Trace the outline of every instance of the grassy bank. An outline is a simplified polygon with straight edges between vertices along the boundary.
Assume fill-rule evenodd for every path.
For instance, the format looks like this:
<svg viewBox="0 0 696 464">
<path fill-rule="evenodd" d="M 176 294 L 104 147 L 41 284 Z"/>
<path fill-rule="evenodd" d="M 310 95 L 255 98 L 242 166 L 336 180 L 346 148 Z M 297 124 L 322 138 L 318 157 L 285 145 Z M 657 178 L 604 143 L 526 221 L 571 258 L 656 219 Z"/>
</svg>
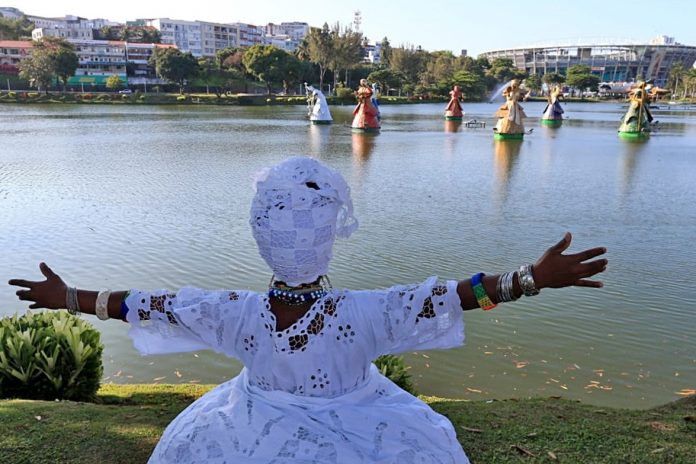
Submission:
<svg viewBox="0 0 696 464">
<path fill-rule="evenodd" d="M 696 395 L 658 408 L 637 411 L 595 407 L 561 399 L 538 399 L 485 402 L 469 402 L 430 397 L 423 397 L 433 408 L 453 420 L 460 440 L 473 463 L 540 463 L 544 462 L 591 463 L 696 463 Z M 144 463 L 155 445 L 163 429 L 176 414 L 212 387 L 196 385 L 104 385 L 99 393 L 98 403 L 53 402 L 14 400 L 0 400 L 0 463 L 26 464 L 63 463 Z"/>
</svg>

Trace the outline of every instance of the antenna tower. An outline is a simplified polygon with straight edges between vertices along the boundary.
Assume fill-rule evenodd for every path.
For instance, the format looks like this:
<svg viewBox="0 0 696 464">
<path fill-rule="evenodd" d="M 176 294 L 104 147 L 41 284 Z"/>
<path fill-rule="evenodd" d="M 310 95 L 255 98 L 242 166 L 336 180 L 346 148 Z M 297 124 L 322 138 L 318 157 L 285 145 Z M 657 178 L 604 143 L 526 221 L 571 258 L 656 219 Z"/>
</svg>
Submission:
<svg viewBox="0 0 696 464">
<path fill-rule="evenodd" d="M 361 30 L 362 16 L 360 10 L 356 10 L 354 14 L 353 24 L 355 32 L 360 32 Z"/>
</svg>

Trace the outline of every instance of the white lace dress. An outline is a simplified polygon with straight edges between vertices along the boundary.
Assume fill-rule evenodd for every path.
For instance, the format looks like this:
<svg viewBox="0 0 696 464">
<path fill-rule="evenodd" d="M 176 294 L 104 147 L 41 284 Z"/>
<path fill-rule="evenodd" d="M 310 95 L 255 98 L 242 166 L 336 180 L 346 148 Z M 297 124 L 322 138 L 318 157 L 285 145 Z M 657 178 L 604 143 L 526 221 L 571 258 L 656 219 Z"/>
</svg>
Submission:
<svg viewBox="0 0 696 464">
<path fill-rule="evenodd" d="M 150 459 L 149 463 L 262 463 L 267 464 L 330 463 L 468 463 L 450 421 L 381 375 L 371 361 L 380 355 L 407 351 L 449 348 L 464 343 L 464 323 L 455 281 L 440 283 L 433 276 L 422 284 L 371 291 L 334 290 L 313 305 L 304 317 L 285 331 L 275 332 L 275 320 L 265 294 L 242 291 L 213 291 L 185 288 L 176 293 L 132 291 L 126 300 L 130 333 L 136 348 L 143 354 L 168 353 L 210 349 L 241 360 L 245 366 L 238 376 L 224 383 L 191 404 L 169 424 Z"/>
</svg>

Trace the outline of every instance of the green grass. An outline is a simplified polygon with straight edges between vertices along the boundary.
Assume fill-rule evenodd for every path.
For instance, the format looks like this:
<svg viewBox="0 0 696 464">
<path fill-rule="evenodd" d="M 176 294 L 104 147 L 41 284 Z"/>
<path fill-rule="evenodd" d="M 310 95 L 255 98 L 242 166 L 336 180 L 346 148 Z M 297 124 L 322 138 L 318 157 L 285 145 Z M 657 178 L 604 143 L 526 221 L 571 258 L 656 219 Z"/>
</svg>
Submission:
<svg viewBox="0 0 696 464">
<path fill-rule="evenodd" d="M 664 406 L 648 410 L 625 410 L 597 407 L 561 399 L 537 399 L 484 402 L 471 402 L 430 397 L 421 397 L 436 410 L 452 419 L 462 445 L 473 463 L 696 463 L 696 395 Z M 0 463 L 26 464 L 85 463 L 145 463 L 164 428 L 184 407 L 213 387 L 196 385 L 104 385 L 99 392 L 97 403 L 55 402 L 16 400 L 0 400 Z"/>
</svg>

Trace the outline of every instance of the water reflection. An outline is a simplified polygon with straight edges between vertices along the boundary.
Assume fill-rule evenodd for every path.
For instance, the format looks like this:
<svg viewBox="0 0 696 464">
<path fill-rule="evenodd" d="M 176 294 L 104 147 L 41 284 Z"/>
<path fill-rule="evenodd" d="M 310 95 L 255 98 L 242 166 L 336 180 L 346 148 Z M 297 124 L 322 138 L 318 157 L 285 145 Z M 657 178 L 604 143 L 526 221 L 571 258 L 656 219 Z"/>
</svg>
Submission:
<svg viewBox="0 0 696 464">
<path fill-rule="evenodd" d="M 459 132 L 462 125 L 462 121 L 450 120 L 445 120 L 444 131 L 450 133 Z"/>
<path fill-rule="evenodd" d="M 499 204 L 503 204 L 507 199 L 510 181 L 522 146 L 522 140 L 496 140 L 494 143 L 494 160 L 497 184 L 497 195 Z"/>
<path fill-rule="evenodd" d="M 621 197 L 623 201 L 629 195 L 633 189 L 634 179 L 641 153 L 645 151 L 648 141 L 639 139 L 634 140 L 628 139 L 621 139 L 622 143 L 622 147 L 620 160 L 621 182 Z"/>
<path fill-rule="evenodd" d="M 316 157 L 320 157 L 328 151 L 326 150 L 330 134 L 330 125 L 321 125 L 309 124 L 309 144 L 311 155 Z"/>
<path fill-rule="evenodd" d="M 374 150 L 376 136 L 375 134 L 361 133 L 352 133 L 352 147 L 353 157 L 360 165 L 368 161 Z"/>
</svg>

